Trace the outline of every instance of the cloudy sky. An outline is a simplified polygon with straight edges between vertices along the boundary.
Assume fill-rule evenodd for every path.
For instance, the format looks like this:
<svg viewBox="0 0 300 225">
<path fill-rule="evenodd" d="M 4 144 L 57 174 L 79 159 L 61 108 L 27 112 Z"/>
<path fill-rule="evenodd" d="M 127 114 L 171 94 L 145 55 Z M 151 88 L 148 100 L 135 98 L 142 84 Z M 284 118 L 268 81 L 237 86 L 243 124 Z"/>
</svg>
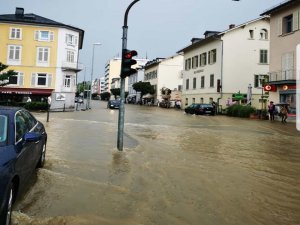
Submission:
<svg viewBox="0 0 300 225">
<path fill-rule="evenodd" d="M 140 0 L 131 8 L 128 19 L 128 48 L 136 50 L 139 52 L 138 58 L 147 58 L 151 60 L 157 57 L 168 57 L 173 55 L 180 49 L 188 45 L 192 37 L 203 37 L 203 33 L 207 30 L 220 31 L 226 30 L 230 24 L 240 24 L 259 17 L 261 13 L 285 1 L 283 0 L 240 0 L 239 2 L 228 0 Z M 33 13 L 47 18 L 83 29 L 85 33 L 83 48 L 80 52 L 80 61 L 86 68 L 86 72 L 79 73 L 79 80 L 83 80 L 84 74 L 89 78 L 91 72 L 93 43 L 101 42 L 102 46 L 95 46 L 94 63 L 94 78 L 104 76 L 106 62 L 113 57 L 120 56 L 122 45 L 122 28 L 124 20 L 124 14 L 127 7 L 134 0 L 0 0 L 0 14 L 13 14 L 16 7 L 23 7 L 26 13 Z"/>
</svg>

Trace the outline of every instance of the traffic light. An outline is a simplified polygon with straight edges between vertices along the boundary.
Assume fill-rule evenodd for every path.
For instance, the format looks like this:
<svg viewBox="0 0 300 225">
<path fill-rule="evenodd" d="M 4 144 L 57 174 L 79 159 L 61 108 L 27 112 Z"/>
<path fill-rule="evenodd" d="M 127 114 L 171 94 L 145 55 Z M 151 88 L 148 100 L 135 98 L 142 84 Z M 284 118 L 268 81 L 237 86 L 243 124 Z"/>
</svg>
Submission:
<svg viewBox="0 0 300 225">
<path fill-rule="evenodd" d="M 130 67 L 138 62 L 132 58 L 137 55 L 137 51 L 133 50 L 123 49 L 122 56 L 121 73 L 121 78 L 126 78 L 126 77 L 131 75 L 137 72 L 137 70 L 132 68 Z"/>
</svg>

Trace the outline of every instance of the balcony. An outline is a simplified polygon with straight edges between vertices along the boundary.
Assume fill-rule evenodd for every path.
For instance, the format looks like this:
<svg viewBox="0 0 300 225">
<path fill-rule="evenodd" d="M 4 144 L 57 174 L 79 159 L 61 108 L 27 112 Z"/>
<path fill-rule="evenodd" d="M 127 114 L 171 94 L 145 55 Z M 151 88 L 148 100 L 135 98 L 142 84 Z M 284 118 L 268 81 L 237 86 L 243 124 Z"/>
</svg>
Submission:
<svg viewBox="0 0 300 225">
<path fill-rule="evenodd" d="M 269 75 L 269 82 L 273 84 L 291 83 L 295 83 L 296 81 L 296 70 L 281 70 L 283 71 L 270 72 Z"/>
<path fill-rule="evenodd" d="M 63 61 L 62 64 L 62 70 L 65 71 L 69 71 L 78 72 L 82 70 L 83 70 L 83 65 L 82 63 L 72 62 Z"/>
</svg>

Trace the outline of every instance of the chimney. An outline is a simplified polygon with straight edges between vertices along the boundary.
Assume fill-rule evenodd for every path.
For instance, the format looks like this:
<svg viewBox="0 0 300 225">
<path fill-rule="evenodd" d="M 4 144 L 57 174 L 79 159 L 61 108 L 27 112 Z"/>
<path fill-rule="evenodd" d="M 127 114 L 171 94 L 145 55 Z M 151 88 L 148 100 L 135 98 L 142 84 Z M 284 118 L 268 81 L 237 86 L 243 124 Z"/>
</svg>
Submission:
<svg viewBox="0 0 300 225">
<path fill-rule="evenodd" d="M 22 8 L 16 7 L 15 14 L 17 17 L 23 17 L 24 15 L 24 8 Z"/>
<path fill-rule="evenodd" d="M 230 24 L 229 27 L 229 29 L 231 29 L 235 28 L 235 24 Z"/>
</svg>

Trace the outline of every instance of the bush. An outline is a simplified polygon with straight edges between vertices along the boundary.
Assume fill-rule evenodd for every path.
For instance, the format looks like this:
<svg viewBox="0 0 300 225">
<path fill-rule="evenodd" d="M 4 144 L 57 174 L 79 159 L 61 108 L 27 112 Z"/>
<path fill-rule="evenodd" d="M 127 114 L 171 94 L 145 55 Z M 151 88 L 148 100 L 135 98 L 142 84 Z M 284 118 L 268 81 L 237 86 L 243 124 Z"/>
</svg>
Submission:
<svg viewBox="0 0 300 225">
<path fill-rule="evenodd" d="M 255 108 L 251 106 L 247 105 L 232 105 L 227 108 L 227 114 L 228 116 L 237 117 L 249 118 L 251 114 L 255 112 Z"/>
<path fill-rule="evenodd" d="M 32 111 L 41 110 L 47 110 L 48 105 L 47 102 L 30 102 L 26 103 L 23 107 L 29 110 L 34 110 Z"/>
</svg>

